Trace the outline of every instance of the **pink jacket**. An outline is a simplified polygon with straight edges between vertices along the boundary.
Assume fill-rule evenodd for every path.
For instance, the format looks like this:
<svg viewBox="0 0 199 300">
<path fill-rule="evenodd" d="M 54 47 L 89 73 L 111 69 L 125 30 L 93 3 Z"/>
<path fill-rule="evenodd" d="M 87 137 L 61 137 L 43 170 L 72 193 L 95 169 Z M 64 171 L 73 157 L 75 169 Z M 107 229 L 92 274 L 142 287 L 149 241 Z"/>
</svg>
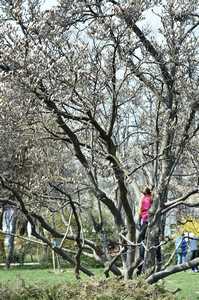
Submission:
<svg viewBox="0 0 199 300">
<path fill-rule="evenodd" d="M 148 212 L 151 207 L 152 203 L 152 197 L 149 195 L 143 195 L 143 197 L 141 199 L 140 215 L 140 217 L 143 222 L 147 222 L 149 217 L 149 213 Z"/>
</svg>

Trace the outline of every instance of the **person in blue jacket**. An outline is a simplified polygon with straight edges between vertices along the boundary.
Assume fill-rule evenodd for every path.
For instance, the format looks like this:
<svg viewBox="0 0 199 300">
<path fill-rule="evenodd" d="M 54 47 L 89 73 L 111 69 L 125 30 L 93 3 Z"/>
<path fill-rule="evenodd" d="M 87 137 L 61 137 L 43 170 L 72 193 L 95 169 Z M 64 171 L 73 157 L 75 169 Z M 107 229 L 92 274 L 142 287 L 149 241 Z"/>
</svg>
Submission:
<svg viewBox="0 0 199 300">
<path fill-rule="evenodd" d="M 185 263 L 187 260 L 187 242 L 185 238 L 184 233 L 182 235 L 177 237 L 175 242 L 175 246 L 177 259 L 177 264 Z"/>
</svg>

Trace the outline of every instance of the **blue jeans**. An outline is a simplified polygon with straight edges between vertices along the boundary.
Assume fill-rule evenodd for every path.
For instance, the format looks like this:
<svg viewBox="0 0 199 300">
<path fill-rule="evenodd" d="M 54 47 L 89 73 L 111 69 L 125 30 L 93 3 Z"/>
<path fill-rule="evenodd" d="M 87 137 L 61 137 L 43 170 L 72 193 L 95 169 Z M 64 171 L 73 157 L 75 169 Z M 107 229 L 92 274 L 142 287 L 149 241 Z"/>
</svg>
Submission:
<svg viewBox="0 0 199 300">
<path fill-rule="evenodd" d="M 185 255 L 183 254 L 177 254 L 177 264 L 181 264 L 186 262 L 187 261 L 186 254 Z"/>
<path fill-rule="evenodd" d="M 192 250 L 191 253 L 190 260 L 194 259 L 198 257 L 198 251 L 196 250 Z M 194 271 L 198 271 L 198 266 L 194 267 L 192 267 L 193 272 Z"/>
</svg>

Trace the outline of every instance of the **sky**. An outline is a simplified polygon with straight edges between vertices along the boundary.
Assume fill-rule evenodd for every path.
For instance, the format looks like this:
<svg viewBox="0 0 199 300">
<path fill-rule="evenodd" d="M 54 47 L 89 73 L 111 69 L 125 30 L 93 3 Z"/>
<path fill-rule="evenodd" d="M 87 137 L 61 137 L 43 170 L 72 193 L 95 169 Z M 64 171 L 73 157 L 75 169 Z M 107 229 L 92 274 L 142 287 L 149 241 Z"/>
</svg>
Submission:
<svg viewBox="0 0 199 300">
<path fill-rule="evenodd" d="M 44 4 L 43 5 L 44 8 L 50 8 L 58 3 L 57 2 L 56 0 L 43 0 Z"/>
<path fill-rule="evenodd" d="M 146 19 L 146 23 L 150 24 L 150 28 L 151 28 L 153 32 L 156 31 L 158 26 L 156 25 L 160 25 L 160 20 L 158 20 L 158 17 L 154 14 L 152 10 L 150 9 L 145 12 L 144 15 Z M 43 5 L 42 5 L 44 9 L 48 9 L 52 7 L 53 6 L 57 5 L 58 1 L 56 0 L 43 0 Z M 160 12 L 159 9 L 158 5 L 155 9 L 156 12 Z M 152 23 L 151 21 L 152 19 Z"/>
<path fill-rule="evenodd" d="M 145 18 L 145 20 L 138 22 L 138 26 L 140 24 L 142 28 L 142 25 L 149 26 L 149 27 L 151 30 L 151 34 L 155 36 L 158 36 L 158 40 L 162 42 L 163 42 L 159 32 L 159 28 L 161 27 L 161 23 L 160 18 L 156 14 L 161 12 L 161 6 L 157 5 L 151 9 L 149 9 L 145 11 L 143 15 Z M 43 9 L 48 9 L 58 4 L 58 0 L 43 0 Z M 198 36 L 199 32 L 199 29 L 198 28 L 194 31 Z M 198 10 L 199 12 L 199 9 Z"/>
</svg>

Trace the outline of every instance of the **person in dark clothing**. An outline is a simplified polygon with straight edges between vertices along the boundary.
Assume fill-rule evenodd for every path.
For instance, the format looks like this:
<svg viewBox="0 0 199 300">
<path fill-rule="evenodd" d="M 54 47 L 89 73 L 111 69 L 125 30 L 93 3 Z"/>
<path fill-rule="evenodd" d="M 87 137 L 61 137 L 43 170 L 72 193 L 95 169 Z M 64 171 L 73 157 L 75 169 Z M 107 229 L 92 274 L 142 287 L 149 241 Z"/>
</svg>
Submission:
<svg viewBox="0 0 199 300">
<path fill-rule="evenodd" d="M 189 237 L 190 254 L 190 260 L 194 259 L 198 257 L 198 241 L 199 239 L 197 238 L 192 234 L 190 234 Z M 192 267 L 192 271 L 195 272 L 199 272 L 198 267 L 197 265 L 196 267 Z"/>
</svg>

